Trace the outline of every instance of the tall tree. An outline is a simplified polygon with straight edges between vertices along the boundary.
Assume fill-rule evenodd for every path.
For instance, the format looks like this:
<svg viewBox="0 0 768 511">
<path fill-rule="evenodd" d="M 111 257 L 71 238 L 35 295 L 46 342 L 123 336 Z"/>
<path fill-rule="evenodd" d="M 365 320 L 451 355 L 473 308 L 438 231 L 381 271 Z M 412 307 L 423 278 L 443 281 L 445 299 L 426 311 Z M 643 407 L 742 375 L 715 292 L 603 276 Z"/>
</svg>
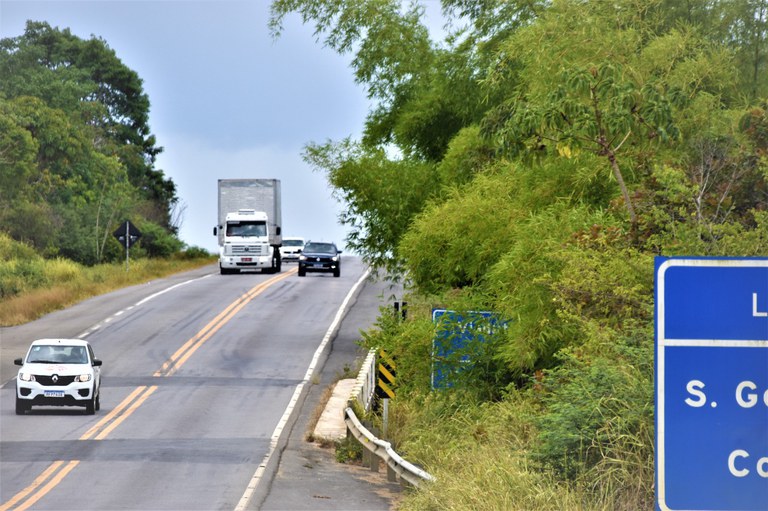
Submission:
<svg viewBox="0 0 768 511">
<path fill-rule="evenodd" d="M 93 37 L 88 40 L 83 40 L 72 34 L 69 29 L 52 28 L 48 23 L 29 21 L 22 37 L 0 39 L 0 90 L 7 98 L 31 96 L 40 98 L 49 106 L 76 116 L 91 127 L 93 140 L 98 150 L 106 155 L 117 156 L 126 168 L 131 182 L 147 200 L 158 203 L 153 220 L 171 229 L 169 212 L 177 200 L 175 184 L 154 167 L 157 155 L 162 151 L 148 125 L 150 103 L 137 73 L 124 65 L 104 40 Z"/>
</svg>

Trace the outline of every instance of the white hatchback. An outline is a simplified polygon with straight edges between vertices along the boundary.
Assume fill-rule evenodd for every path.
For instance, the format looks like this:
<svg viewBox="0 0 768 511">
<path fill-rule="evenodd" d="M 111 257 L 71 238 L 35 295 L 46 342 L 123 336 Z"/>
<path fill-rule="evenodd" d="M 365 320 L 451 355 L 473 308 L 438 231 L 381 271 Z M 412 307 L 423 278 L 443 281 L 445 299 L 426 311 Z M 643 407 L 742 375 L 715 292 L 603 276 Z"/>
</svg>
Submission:
<svg viewBox="0 0 768 511">
<path fill-rule="evenodd" d="M 93 349 L 88 342 L 80 339 L 42 339 L 33 341 L 24 359 L 18 358 L 13 362 L 20 367 L 16 382 L 16 414 L 22 415 L 34 405 L 47 406 L 84 406 L 87 414 L 94 414 L 100 407 L 100 385 L 101 381 L 100 368 L 102 361 L 94 357 Z"/>
</svg>

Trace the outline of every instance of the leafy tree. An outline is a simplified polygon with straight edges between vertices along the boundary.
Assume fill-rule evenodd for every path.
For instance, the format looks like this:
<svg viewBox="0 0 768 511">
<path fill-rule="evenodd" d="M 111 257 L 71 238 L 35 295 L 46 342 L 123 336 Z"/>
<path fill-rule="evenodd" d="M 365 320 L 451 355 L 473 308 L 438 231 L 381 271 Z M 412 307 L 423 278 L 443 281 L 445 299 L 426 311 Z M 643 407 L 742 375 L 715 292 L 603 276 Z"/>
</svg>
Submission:
<svg viewBox="0 0 768 511">
<path fill-rule="evenodd" d="M 22 37 L 0 39 L 0 125 L 5 127 L 0 135 L 0 180 L 5 185 L 0 193 L 0 215 L 5 229 L 17 239 L 30 241 L 47 255 L 62 255 L 90 265 L 119 256 L 119 247 L 112 246 L 111 234 L 118 218 L 130 215 L 138 221 L 144 219 L 164 230 L 173 238 L 177 232 L 170 215 L 177 202 L 175 185 L 153 166 L 160 150 L 148 126 L 149 100 L 136 73 L 124 66 L 103 39 L 80 40 L 67 29 L 51 28 L 47 23 L 30 21 Z M 147 252 L 164 254 L 173 246 L 182 246 L 157 233 L 157 250 L 152 248 Z M 148 240 L 148 247 L 156 246 Z"/>
<path fill-rule="evenodd" d="M 13 110 L 7 101 L 0 98 L 0 205 L 13 203 L 19 196 L 23 196 L 28 187 L 28 181 L 35 172 L 35 159 L 38 149 L 36 142 L 29 131 L 20 126 L 13 117 Z"/>
<path fill-rule="evenodd" d="M 434 165 L 404 160 L 394 161 L 387 158 L 383 150 L 368 150 L 347 140 L 339 144 L 309 145 L 304 157 L 318 169 L 327 169 L 329 181 L 334 188 L 336 196 L 345 202 L 347 207 L 340 219 L 342 223 L 352 228 L 346 243 L 375 267 L 385 268 L 397 274 L 400 270 L 398 248 L 398 243 L 403 234 L 407 230 L 414 215 L 423 208 L 425 203 L 434 192 L 437 177 Z"/>
<path fill-rule="evenodd" d="M 105 260 L 105 241 L 111 232 L 115 218 L 135 206 L 136 189 L 128 183 L 125 169 L 115 157 L 107 156 L 95 150 L 89 138 L 89 129 L 73 120 L 60 110 L 47 107 L 40 99 L 25 96 L 9 101 L 0 100 L 0 111 L 13 127 L 8 133 L 20 132 L 20 140 L 29 140 L 26 158 L 33 161 L 25 167 L 27 174 L 16 181 L 15 197 L 0 197 L 4 206 L 0 213 L 4 228 L 16 239 L 29 242 L 48 255 L 62 255 L 79 262 L 91 264 Z M 10 178 L 11 172 L 1 174 Z"/>
<path fill-rule="evenodd" d="M 142 234 L 140 240 L 138 249 L 140 254 L 143 253 L 150 257 L 159 257 L 166 258 L 181 251 L 183 244 L 180 240 L 158 225 L 150 222 L 140 222 L 139 228 Z"/>
<path fill-rule="evenodd" d="M 347 242 L 371 264 L 394 270 L 399 264 L 397 246 L 411 219 L 424 205 L 427 199 L 439 193 L 440 183 L 434 169 L 434 162 L 441 160 L 454 136 L 462 127 L 480 118 L 484 108 L 481 92 L 475 85 L 478 68 L 473 52 L 438 52 L 431 43 L 428 32 L 422 21 L 423 10 L 416 2 L 404 8 L 401 2 L 393 0 L 376 0 L 356 1 L 278 0 L 272 3 L 271 27 L 274 35 L 280 35 L 282 20 L 291 12 L 298 12 L 304 21 L 314 23 L 318 39 L 324 35 L 324 43 L 339 53 L 354 52 L 352 67 L 357 81 L 368 88 L 369 97 L 378 102 L 366 121 L 363 140 L 358 144 L 346 142 L 308 145 L 305 158 L 317 168 L 326 172 L 330 182 L 338 189 L 338 197 L 350 205 L 340 220 L 353 228 Z"/>
<path fill-rule="evenodd" d="M 82 40 L 72 34 L 68 29 L 60 30 L 42 22 L 29 21 L 22 37 L 0 39 L 0 88 L 7 98 L 30 96 L 40 98 L 46 105 L 79 119 L 93 129 L 93 140 L 101 153 L 118 156 L 126 168 L 131 182 L 146 199 L 161 203 L 160 216 L 155 219 L 166 227 L 171 228 L 168 212 L 177 199 L 174 183 L 163 177 L 163 172 L 154 168 L 156 157 L 162 150 L 150 132 L 148 121 L 150 103 L 138 75 L 123 64 L 103 39 L 94 38 Z"/>
</svg>

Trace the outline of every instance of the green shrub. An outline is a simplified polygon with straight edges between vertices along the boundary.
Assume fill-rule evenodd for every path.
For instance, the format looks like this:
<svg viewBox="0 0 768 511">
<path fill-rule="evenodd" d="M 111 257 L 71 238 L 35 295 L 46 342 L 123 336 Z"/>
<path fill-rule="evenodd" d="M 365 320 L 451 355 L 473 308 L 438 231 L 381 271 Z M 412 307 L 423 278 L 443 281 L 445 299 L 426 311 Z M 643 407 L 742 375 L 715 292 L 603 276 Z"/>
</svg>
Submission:
<svg viewBox="0 0 768 511">
<path fill-rule="evenodd" d="M 174 257 L 184 260 L 192 259 L 207 258 L 213 257 L 213 255 L 207 250 L 203 248 L 195 246 L 191 246 L 186 248 L 183 250 L 174 254 Z"/>
<path fill-rule="evenodd" d="M 10 261 L 16 259 L 32 259 L 39 256 L 33 247 L 27 244 L 15 241 L 7 233 L 0 232 L 0 261 Z"/>
<path fill-rule="evenodd" d="M 335 454 L 336 461 L 342 463 L 347 463 L 362 460 L 362 445 L 353 437 L 348 436 L 336 443 Z"/>
<path fill-rule="evenodd" d="M 146 221 L 140 223 L 139 228 L 142 234 L 136 249 L 137 256 L 158 257 L 170 257 L 182 250 L 184 244 L 176 236 L 157 224 Z"/>
<path fill-rule="evenodd" d="M 613 356 L 599 355 L 587 349 L 574 349 L 561 352 L 562 365 L 545 372 L 541 382 L 544 391 L 542 397 L 545 412 L 536 421 L 540 441 L 532 452 L 533 458 L 552 468 L 567 479 L 574 480 L 607 459 L 623 459 L 626 450 L 641 446 L 645 453 L 644 459 L 652 459 L 653 436 L 647 433 L 653 430 L 653 373 L 648 360 L 653 360 L 653 342 L 649 339 L 638 346 L 631 347 L 616 339 L 617 349 Z M 601 346 L 601 351 L 607 354 L 612 350 Z"/>
<path fill-rule="evenodd" d="M 79 277 L 82 273 L 82 267 L 72 261 L 61 258 L 57 258 L 55 259 L 47 260 L 45 266 L 46 280 L 53 285 L 73 281 Z"/>
</svg>

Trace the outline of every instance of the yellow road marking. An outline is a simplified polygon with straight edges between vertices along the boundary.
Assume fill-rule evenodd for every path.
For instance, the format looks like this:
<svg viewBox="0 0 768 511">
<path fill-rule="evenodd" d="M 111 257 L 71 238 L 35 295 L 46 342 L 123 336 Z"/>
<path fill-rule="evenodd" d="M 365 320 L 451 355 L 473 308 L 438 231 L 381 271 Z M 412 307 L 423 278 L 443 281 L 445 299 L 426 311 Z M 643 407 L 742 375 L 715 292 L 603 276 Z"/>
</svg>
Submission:
<svg viewBox="0 0 768 511">
<path fill-rule="evenodd" d="M 79 440 L 87 440 L 94 436 L 96 432 L 115 417 L 120 414 L 137 395 L 147 387 L 143 386 L 137 388 L 133 391 L 116 407 L 95 425 L 79 438 Z"/>
<path fill-rule="evenodd" d="M 39 476 L 26 488 L 17 494 L 10 500 L 0 507 L 0 511 L 6 511 L 25 498 L 29 497 L 25 502 L 17 507 L 15 511 L 24 511 L 34 504 L 54 487 L 59 484 L 67 474 L 79 464 L 79 460 L 72 460 L 62 467 L 65 461 L 56 461 Z M 48 479 L 49 480 L 45 485 L 41 487 Z"/>
<path fill-rule="evenodd" d="M 231 304 L 174 353 L 153 376 L 160 377 L 173 375 L 191 356 L 195 351 L 223 326 L 238 312 L 253 299 L 264 291 L 273 284 L 288 277 L 298 271 L 294 268 L 254 287 Z"/>
<path fill-rule="evenodd" d="M 157 389 L 157 386 L 152 386 L 148 388 L 144 387 L 147 390 L 135 400 L 132 405 L 128 408 L 124 414 L 117 418 L 98 435 L 93 439 L 98 440 L 103 439 L 129 416 Z"/>
</svg>

